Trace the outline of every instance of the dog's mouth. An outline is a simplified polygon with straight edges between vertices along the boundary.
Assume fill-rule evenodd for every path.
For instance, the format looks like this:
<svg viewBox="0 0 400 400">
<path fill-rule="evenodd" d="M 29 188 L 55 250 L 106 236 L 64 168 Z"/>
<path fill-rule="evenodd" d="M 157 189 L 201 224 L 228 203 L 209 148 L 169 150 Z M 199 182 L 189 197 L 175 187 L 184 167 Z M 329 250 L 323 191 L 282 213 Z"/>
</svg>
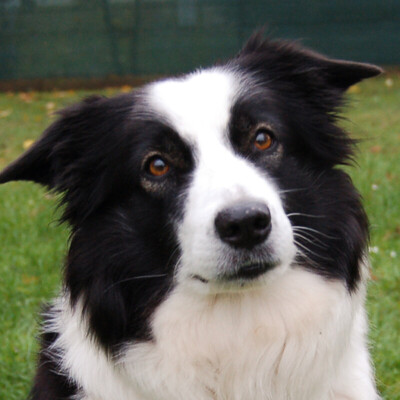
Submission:
<svg viewBox="0 0 400 400">
<path fill-rule="evenodd" d="M 227 275 L 224 279 L 232 280 L 239 279 L 250 280 L 255 279 L 262 275 L 276 266 L 277 263 L 269 262 L 271 263 L 251 263 L 242 265 L 234 274 Z"/>
<path fill-rule="evenodd" d="M 222 273 L 218 275 L 216 281 L 222 283 L 238 281 L 242 282 L 245 281 L 251 281 L 256 279 L 277 266 L 280 263 L 276 261 L 271 261 L 268 262 L 245 263 L 241 265 L 236 269 L 232 272 Z M 203 283 L 208 283 L 209 280 L 199 275 L 193 275 L 193 278 Z"/>
</svg>

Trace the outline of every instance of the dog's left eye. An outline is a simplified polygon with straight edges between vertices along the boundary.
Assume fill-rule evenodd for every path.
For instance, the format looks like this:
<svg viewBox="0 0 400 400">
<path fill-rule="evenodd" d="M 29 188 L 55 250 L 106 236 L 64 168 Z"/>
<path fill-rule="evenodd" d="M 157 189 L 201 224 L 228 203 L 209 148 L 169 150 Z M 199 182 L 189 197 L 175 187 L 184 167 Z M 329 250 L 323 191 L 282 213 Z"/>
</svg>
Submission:
<svg viewBox="0 0 400 400">
<path fill-rule="evenodd" d="M 254 142 L 255 147 L 260 150 L 266 150 L 270 148 L 273 145 L 274 141 L 273 137 L 269 130 L 265 128 L 260 128 L 256 133 L 255 137 Z"/>
<path fill-rule="evenodd" d="M 159 156 L 154 156 L 148 161 L 146 170 L 152 175 L 156 177 L 160 177 L 168 173 L 170 167 L 168 164 L 164 159 Z"/>
</svg>

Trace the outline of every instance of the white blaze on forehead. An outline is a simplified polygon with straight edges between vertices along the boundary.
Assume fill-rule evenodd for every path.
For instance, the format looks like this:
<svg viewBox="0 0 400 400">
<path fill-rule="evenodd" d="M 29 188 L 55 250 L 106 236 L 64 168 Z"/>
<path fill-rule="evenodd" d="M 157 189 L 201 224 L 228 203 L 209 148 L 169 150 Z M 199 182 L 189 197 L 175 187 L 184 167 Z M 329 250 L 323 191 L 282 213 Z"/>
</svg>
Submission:
<svg viewBox="0 0 400 400">
<path fill-rule="evenodd" d="M 149 86 L 149 99 L 152 107 L 159 112 L 169 120 L 181 136 L 190 142 L 199 144 L 199 141 L 207 141 L 221 139 L 221 135 L 226 131 L 230 116 L 230 110 L 239 88 L 239 78 L 232 72 L 216 68 L 191 74 L 182 78 L 170 79 L 153 84 Z"/>
</svg>

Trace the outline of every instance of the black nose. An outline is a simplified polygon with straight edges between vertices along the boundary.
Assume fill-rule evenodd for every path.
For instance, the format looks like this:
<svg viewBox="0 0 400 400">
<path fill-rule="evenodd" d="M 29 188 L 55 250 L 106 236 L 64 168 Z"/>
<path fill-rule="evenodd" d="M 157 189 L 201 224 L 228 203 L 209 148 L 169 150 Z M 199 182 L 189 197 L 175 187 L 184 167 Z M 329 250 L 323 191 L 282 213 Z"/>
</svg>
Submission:
<svg viewBox="0 0 400 400">
<path fill-rule="evenodd" d="M 251 249 L 256 245 L 262 243 L 268 236 L 271 230 L 271 216 L 268 208 L 264 203 L 258 202 L 245 203 L 237 204 L 228 208 L 224 209 L 217 214 L 215 221 L 215 226 L 218 234 L 221 240 L 236 248 L 242 248 Z"/>
</svg>

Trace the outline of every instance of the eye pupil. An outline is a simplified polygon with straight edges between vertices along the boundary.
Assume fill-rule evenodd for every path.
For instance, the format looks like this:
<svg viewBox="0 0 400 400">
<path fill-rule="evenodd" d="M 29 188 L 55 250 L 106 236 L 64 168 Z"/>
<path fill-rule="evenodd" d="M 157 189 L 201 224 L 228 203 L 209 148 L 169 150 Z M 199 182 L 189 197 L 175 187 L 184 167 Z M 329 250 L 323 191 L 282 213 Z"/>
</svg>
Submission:
<svg viewBox="0 0 400 400">
<path fill-rule="evenodd" d="M 157 159 L 155 160 L 154 160 L 152 164 L 154 169 L 161 170 L 161 171 L 165 169 L 166 167 L 166 166 L 165 162 L 161 159 Z"/>
<path fill-rule="evenodd" d="M 152 159 L 149 164 L 149 171 L 152 175 L 157 176 L 161 176 L 166 174 L 169 170 L 169 166 L 162 158 L 158 157 Z"/>
<path fill-rule="evenodd" d="M 261 150 L 265 150 L 271 147 L 272 143 L 273 143 L 272 136 L 266 132 L 259 132 L 256 136 L 255 141 L 255 146 L 259 149 Z"/>
</svg>

